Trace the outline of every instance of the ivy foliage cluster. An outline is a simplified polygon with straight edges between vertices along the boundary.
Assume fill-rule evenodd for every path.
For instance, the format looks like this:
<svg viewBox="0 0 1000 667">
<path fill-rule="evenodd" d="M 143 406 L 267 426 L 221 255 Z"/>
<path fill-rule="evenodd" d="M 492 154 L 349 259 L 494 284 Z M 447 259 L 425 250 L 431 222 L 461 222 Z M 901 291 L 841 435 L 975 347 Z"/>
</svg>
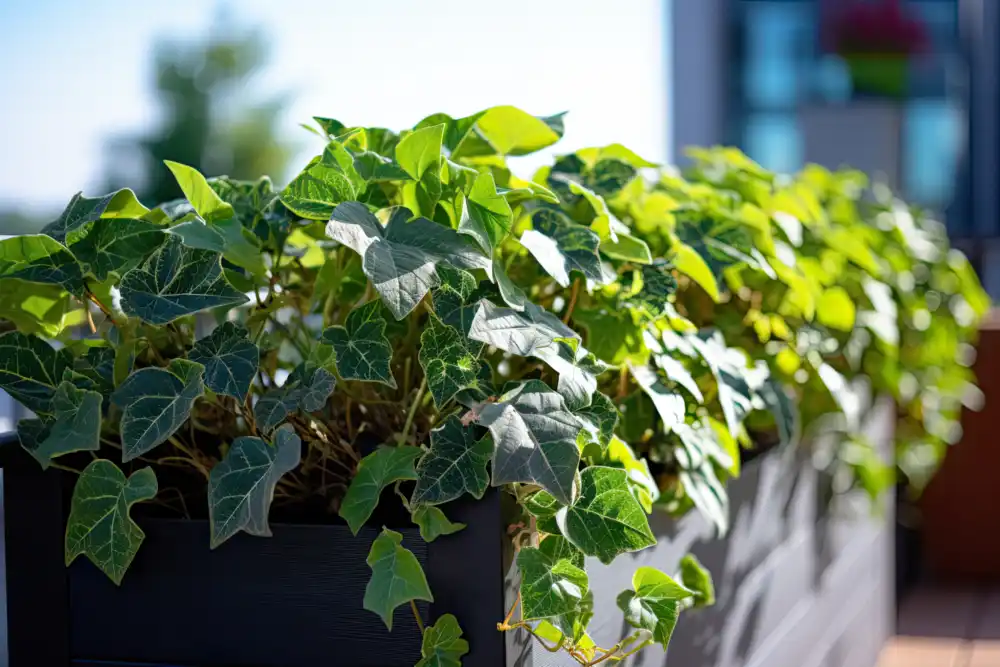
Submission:
<svg viewBox="0 0 1000 667">
<path fill-rule="evenodd" d="M 876 188 L 870 197 L 863 175 L 809 167 L 793 178 L 773 175 L 732 149 L 699 150 L 687 175 L 662 169 L 617 144 L 564 155 L 526 181 L 511 172 L 507 159 L 552 146 L 563 134 L 563 116 L 538 118 L 512 107 L 495 107 L 462 119 L 436 113 L 401 133 L 315 118 L 322 151 L 286 186 L 206 177 L 182 164 L 168 163 L 186 198 L 147 208 L 127 189 L 94 199 L 78 195 L 41 234 L 0 240 L 0 386 L 36 416 L 17 425 L 22 447 L 42 465 L 78 472 L 66 534 L 66 562 L 83 555 L 120 584 L 144 537 L 131 512 L 135 504 L 208 520 L 212 549 L 241 531 L 266 537 L 271 509 L 305 520 L 338 515 L 356 535 L 365 524 L 387 525 L 371 545 L 365 605 L 391 630 L 395 608 L 409 603 L 424 634 L 422 665 L 458 665 L 468 649 L 457 618 L 447 613 L 425 630 L 414 601 L 434 599 L 420 565 L 396 528 L 413 523 L 428 542 L 467 528 L 448 518 L 448 502 L 498 486 L 518 502 L 510 521 L 521 583 L 517 602 L 498 628 L 530 632 L 550 650 L 565 650 L 582 665 L 619 660 L 652 643 L 667 645 L 681 610 L 714 603 L 711 576 L 690 556 L 675 575 L 643 566 L 617 601 L 633 631 L 612 647 L 598 647 L 586 632 L 594 610 L 585 557 L 605 562 L 656 544 L 647 516 L 658 508 L 679 515 L 696 508 L 723 534 L 729 523 L 726 482 L 740 474 L 741 450 L 792 443 L 822 416 L 837 415 L 845 437 L 828 460 L 844 484 L 877 493 L 895 477 L 860 434 L 861 406 L 847 387 L 862 376 L 899 403 L 898 463 L 911 480 L 922 480 L 958 432 L 957 413 L 975 385 L 967 364 L 977 321 L 989 305 L 965 257 L 948 247 L 940 225 Z"/>
</svg>

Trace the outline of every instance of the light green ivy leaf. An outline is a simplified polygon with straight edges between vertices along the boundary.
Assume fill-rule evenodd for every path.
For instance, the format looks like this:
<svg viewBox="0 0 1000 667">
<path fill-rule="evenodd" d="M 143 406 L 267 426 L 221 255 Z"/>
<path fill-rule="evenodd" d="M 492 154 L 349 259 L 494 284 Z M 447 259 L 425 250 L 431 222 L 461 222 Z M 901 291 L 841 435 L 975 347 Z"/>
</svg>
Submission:
<svg viewBox="0 0 1000 667">
<path fill-rule="evenodd" d="M 165 164 L 171 171 L 185 196 L 199 216 L 210 222 L 232 218 L 235 211 L 231 205 L 223 201 L 199 171 L 189 166 L 168 160 L 164 160 Z"/>
<path fill-rule="evenodd" d="M 445 124 L 424 127 L 408 134 L 400 140 L 395 149 L 395 157 L 397 162 L 409 175 L 413 180 L 420 181 L 427 170 L 440 163 Z"/>
<path fill-rule="evenodd" d="M 392 348 L 385 334 L 387 322 L 382 313 L 382 304 L 377 299 L 355 308 L 349 313 L 344 326 L 335 326 L 327 328 L 322 334 L 322 342 L 334 348 L 338 373 L 343 379 L 382 383 L 392 388 L 396 388 L 396 382 L 391 370 Z"/>
<path fill-rule="evenodd" d="M 194 401 L 204 393 L 203 375 L 205 368 L 200 364 L 181 359 L 171 360 L 167 369 L 157 368 L 145 368 L 132 373 L 118 388 L 112 396 L 112 401 L 123 410 L 120 426 L 122 445 L 123 462 L 127 462 L 149 451 L 169 438 L 187 419 Z"/>
<path fill-rule="evenodd" d="M 626 621 L 635 628 L 648 630 L 653 633 L 653 638 L 666 649 L 678 618 L 682 601 L 690 597 L 692 593 L 667 575 L 651 567 L 640 567 L 633 576 L 633 590 L 623 591 L 617 598 L 618 607 L 624 612 Z"/>
<path fill-rule="evenodd" d="M 204 380 L 207 387 L 216 393 L 229 395 L 242 401 L 246 396 L 258 368 L 260 351 L 257 346 L 249 340 L 248 331 L 243 326 L 227 321 L 220 325 L 208 336 L 199 340 L 188 354 L 188 359 L 205 367 Z"/>
<path fill-rule="evenodd" d="M 682 557 L 680 564 L 680 576 L 683 586 L 690 591 L 694 598 L 696 607 L 707 607 L 715 604 L 715 592 L 713 580 L 711 574 L 692 553 Z"/>
<path fill-rule="evenodd" d="M 512 210 L 506 198 L 498 194 L 492 173 L 487 171 L 478 173 L 466 200 L 465 212 L 458 225 L 458 233 L 467 234 L 476 240 L 488 256 L 492 256 L 496 248 L 510 233 L 512 224 Z"/>
<path fill-rule="evenodd" d="M 443 425 L 431 431 L 431 447 L 416 466 L 416 483 L 411 500 L 412 505 L 438 505 L 455 499 L 466 493 L 477 499 L 482 499 L 489 481 L 486 468 L 493 451 L 493 443 L 490 437 L 477 438 L 474 427 L 463 425 L 460 417 L 452 416 L 447 419 Z"/>
<path fill-rule="evenodd" d="M 366 587 L 363 608 L 379 615 L 387 627 L 391 632 L 393 619 L 393 611 L 400 605 L 415 600 L 434 601 L 422 568 L 415 555 L 409 550 L 402 546 L 402 534 L 385 528 L 374 541 L 367 559 L 367 563 L 373 572 Z"/>
<path fill-rule="evenodd" d="M 171 238 L 139 266 L 125 273 L 119 286 L 122 310 L 127 314 L 136 316 L 151 324 L 165 324 L 185 315 L 216 307 L 239 306 L 249 299 L 233 288 L 223 277 L 219 254 L 209 251 L 185 248 L 179 238 Z"/>
<path fill-rule="evenodd" d="M 74 195 L 67 207 L 57 220 L 45 226 L 40 232 L 61 243 L 66 242 L 72 244 L 77 234 L 95 221 L 102 218 L 141 218 L 149 213 L 148 209 L 141 204 L 131 190 L 123 189 L 97 198 L 83 197 L 81 192 Z"/>
<path fill-rule="evenodd" d="M 412 514 L 412 520 L 419 528 L 421 538 L 426 542 L 431 542 L 443 535 L 453 534 L 465 528 L 467 524 L 450 521 L 439 507 L 422 505 L 414 510 Z"/>
<path fill-rule="evenodd" d="M 580 495 L 573 504 L 558 511 L 555 517 L 563 535 L 575 546 L 587 555 L 595 556 L 604 563 L 609 563 L 619 554 L 641 550 L 656 543 L 645 513 L 629 487 L 627 471 L 621 469 L 599 466 L 589 466 L 580 473 Z"/>
<path fill-rule="evenodd" d="M 417 459 L 423 454 L 423 450 L 417 447 L 405 446 L 394 447 L 382 446 L 362 459 L 340 507 L 339 514 L 348 524 L 353 534 L 357 534 L 377 506 L 381 492 L 387 486 L 401 480 L 416 480 L 417 475 L 414 465 Z"/>
<path fill-rule="evenodd" d="M 137 502 L 152 499 L 157 494 L 157 482 L 153 469 L 145 467 L 135 472 L 128 478 L 110 461 L 99 459 L 91 462 L 80 475 L 74 489 L 66 532 L 65 559 L 67 567 L 82 553 L 119 586 L 144 538 L 144 533 L 128 514 L 131 506 Z"/>
<path fill-rule="evenodd" d="M 340 167 L 325 162 L 317 155 L 302 172 L 293 179 L 280 195 L 281 202 L 291 211 L 302 218 L 314 220 L 328 220 L 338 204 L 356 199 L 360 194 L 352 180 Z"/>
<path fill-rule="evenodd" d="M 45 235 L 21 235 L 0 240 L 0 278 L 15 278 L 29 282 L 59 285 L 71 293 L 80 294 L 83 288 L 83 274 L 80 266 L 73 254 L 62 244 Z"/>
<path fill-rule="evenodd" d="M 537 484 L 548 491 L 563 504 L 572 502 L 575 477 L 580 458 L 578 439 L 586 425 L 568 410 L 563 397 L 538 380 L 531 380 L 520 385 L 501 396 L 498 402 L 484 405 L 479 411 L 478 422 L 489 429 L 496 445 L 492 466 L 492 485 L 517 482 Z"/>
</svg>

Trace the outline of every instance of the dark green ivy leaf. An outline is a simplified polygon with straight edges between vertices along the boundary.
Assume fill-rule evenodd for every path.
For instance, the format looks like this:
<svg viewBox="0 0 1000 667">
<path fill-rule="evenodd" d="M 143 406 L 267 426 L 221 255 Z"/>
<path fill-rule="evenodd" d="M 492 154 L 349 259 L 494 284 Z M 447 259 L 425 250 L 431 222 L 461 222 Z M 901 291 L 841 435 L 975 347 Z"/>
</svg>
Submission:
<svg viewBox="0 0 1000 667">
<path fill-rule="evenodd" d="M 453 500 L 466 493 L 477 499 L 481 499 L 488 485 L 487 464 L 493 452 L 493 442 L 488 436 L 477 439 L 473 426 L 464 426 L 458 416 L 452 416 L 441 426 L 431 431 L 431 447 L 429 452 L 423 456 L 416 468 L 416 484 L 411 500 L 412 505 L 437 505 Z"/>
<path fill-rule="evenodd" d="M 71 246 L 71 251 L 82 266 L 84 272 L 92 274 L 99 281 L 105 281 L 112 272 L 122 274 L 136 267 L 161 245 L 166 238 L 164 234 L 165 228 L 161 225 L 142 219 L 112 219 L 98 219 L 82 237 Z"/>
<path fill-rule="evenodd" d="M 719 330 L 688 337 L 690 342 L 702 357 L 717 380 L 718 398 L 728 427 L 734 438 L 738 433 L 739 427 L 745 417 L 752 409 L 752 395 L 746 376 L 748 369 L 745 355 L 738 348 L 728 348 Z"/>
<path fill-rule="evenodd" d="M 52 399 L 66 371 L 72 369 L 73 361 L 71 353 L 67 349 L 55 350 L 42 339 L 34 335 L 28 335 L 15 331 L 0 335 L 0 387 L 16 400 L 36 414 L 45 415 L 52 413 Z"/>
<path fill-rule="evenodd" d="M 140 218 L 149 212 L 137 199 L 134 193 L 127 188 L 96 198 L 83 197 L 81 192 L 74 195 L 69 204 L 57 220 L 45 226 L 40 232 L 61 243 L 65 242 L 74 243 L 76 235 L 90 224 L 101 218 Z"/>
<path fill-rule="evenodd" d="M 467 269 L 479 268 L 488 269 L 491 264 L 490 259 L 485 256 L 466 239 L 453 230 L 425 218 L 409 220 L 411 213 L 402 207 L 391 209 L 389 223 L 384 226 L 362 203 L 348 202 L 336 207 L 326 229 L 329 237 L 351 248 L 363 257 L 363 270 L 398 321 L 406 316 L 439 281 L 435 268 L 437 262 L 446 261 L 455 267 Z"/>
<path fill-rule="evenodd" d="M 280 428 L 274 433 L 272 445 L 259 438 L 244 436 L 235 439 L 221 462 L 212 469 L 209 480 L 208 494 L 211 548 L 215 548 L 241 530 L 255 536 L 271 536 L 268 521 L 268 513 L 276 485 L 281 476 L 292 470 L 299 464 L 301 455 L 301 440 L 289 424 Z"/>
<path fill-rule="evenodd" d="M 610 563 L 618 554 L 637 551 L 657 543 L 650 529 L 646 514 L 630 489 L 627 472 L 622 469 L 599 466 L 589 466 L 580 473 L 580 495 L 573 504 L 560 510 L 555 517 L 563 535 L 575 546 L 587 555 L 595 556 L 605 564 Z"/>
<path fill-rule="evenodd" d="M 582 421 L 569 412 L 562 396 L 540 381 L 532 380 L 520 385 L 503 395 L 498 402 L 482 406 L 478 415 L 478 422 L 489 429 L 496 444 L 492 467 L 492 483 L 495 487 L 505 483 L 521 482 L 537 484 L 548 491 L 563 504 L 572 502 L 574 481 L 580 458 L 578 439 L 585 427 Z"/>
<path fill-rule="evenodd" d="M 582 560 L 573 554 L 574 548 L 561 536 L 550 536 L 542 540 L 538 548 L 529 547 L 521 549 L 517 556 L 517 563 L 521 576 L 521 590 L 522 620 L 540 620 L 573 613 L 577 609 L 588 592 L 589 584 L 587 574 L 578 563 Z"/>
<path fill-rule="evenodd" d="M 617 602 L 620 609 L 624 612 L 626 621 L 635 628 L 648 630 L 653 634 L 653 638 L 666 649 L 678 618 L 681 602 L 691 597 L 692 593 L 662 572 L 650 567 L 640 567 L 633 576 L 633 590 L 623 591 L 618 597 Z"/>
<path fill-rule="evenodd" d="M 686 404 L 682 395 L 669 387 L 662 381 L 655 370 L 648 366 L 642 366 L 630 363 L 629 367 L 633 377 L 645 393 L 652 401 L 660 417 L 665 431 L 669 432 L 679 425 L 683 424 L 686 411 Z"/>
<path fill-rule="evenodd" d="M 478 309 L 478 301 L 472 298 L 477 286 L 477 282 L 471 273 L 442 264 L 436 267 L 440 283 L 432 292 L 432 296 L 435 314 L 446 324 L 460 331 L 464 336 L 468 336 L 475 314 Z"/>
<path fill-rule="evenodd" d="M 574 411 L 576 415 L 590 425 L 593 434 L 602 449 L 606 448 L 613 435 L 619 420 L 619 411 L 610 398 L 600 392 L 594 392 L 590 405 Z"/>
<path fill-rule="evenodd" d="M 149 451 L 169 438 L 186 420 L 195 400 L 204 393 L 203 375 L 205 368 L 200 364 L 181 359 L 173 359 L 167 369 L 145 368 L 131 374 L 112 396 L 112 401 L 122 409 L 121 432 L 123 462 L 127 462 Z"/>
<path fill-rule="evenodd" d="M 393 612 L 399 605 L 415 600 L 434 601 L 420 563 L 411 551 L 402 546 L 402 534 L 385 528 L 374 541 L 367 559 L 367 563 L 373 572 L 366 587 L 363 605 L 364 609 L 374 612 L 381 617 L 388 630 L 392 630 Z"/>
<path fill-rule="evenodd" d="M 220 254 L 228 261 L 235 265 L 246 269 L 256 276 L 264 276 L 267 272 L 267 268 L 263 261 L 260 245 L 256 236 L 244 227 L 237 218 L 233 217 L 211 223 L 206 223 L 198 217 L 180 223 L 167 230 L 169 234 L 179 237 L 187 248 L 212 251 Z"/>
<path fill-rule="evenodd" d="M 385 334 L 387 322 L 382 313 L 382 304 L 376 299 L 353 309 L 347 317 L 345 326 L 335 326 L 327 328 L 322 334 L 322 342 L 330 345 L 334 348 L 338 373 L 344 380 L 357 380 L 371 382 L 379 382 L 393 388 L 397 386 L 391 371 L 392 348 Z"/>
<path fill-rule="evenodd" d="M 247 330 L 242 326 L 228 321 L 220 325 L 208 336 L 198 341 L 187 356 L 191 361 L 202 364 L 205 368 L 204 380 L 207 387 L 216 393 L 229 395 L 242 401 L 247 393 L 258 368 L 259 358 L 259 349 L 249 338 Z"/>
<path fill-rule="evenodd" d="M 99 459 L 91 462 L 80 475 L 74 489 L 66 532 L 65 559 L 67 567 L 82 553 L 118 585 L 122 579 L 144 538 L 144 533 L 128 514 L 131 506 L 137 502 L 152 499 L 157 494 L 157 482 L 153 469 L 145 467 L 135 472 L 128 478 L 110 461 Z"/>
<path fill-rule="evenodd" d="M 281 424 L 289 414 L 299 409 L 309 412 L 321 410 L 336 386 L 336 377 L 326 369 L 304 361 L 291 372 L 282 387 L 271 390 L 261 396 L 254 406 L 254 417 L 258 428 L 268 432 Z"/>
<path fill-rule="evenodd" d="M 562 287 L 568 287 L 572 281 L 571 272 L 577 271 L 587 279 L 599 285 L 604 284 L 606 279 L 598 252 L 600 241 L 598 235 L 586 227 L 576 224 L 560 211 L 552 208 L 543 208 L 534 212 L 532 216 L 533 229 L 524 231 L 519 242 L 528 249 L 546 272 L 550 274 Z"/>
<path fill-rule="evenodd" d="M 475 355 L 470 351 L 465 342 L 465 337 L 456 329 L 444 323 L 434 315 L 430 315 L 421 337 L 421 347 L 419 353 L 419 362 L 424 371 L 428 386 L 435 403 L 439 410 L 460 391 L 476 384 L 479 371 L 479 363 Z"/>
<path fill-rule="evenodd" d="M 423 505 L 415 509 L 412 514 L 412 521 L 418 525 L 421 537 L 426 542 L 431 542 L 441 536 L 455 533 L 465 528 L 466 524 L 455 522 L 451 522 L 439 507 Z"/>
<path fill-rule="evenodd" d="M 28 437 L 21 437 L 21 444 L 40 464 L 44 470 L 48 468 L 52 458 L 75 451 L 97 451 L 100 447 L 101 410 L 103 398 L 100 393 L 77 388 L 69 380 L 64 380 L 58 387 L 52 399 L 52 405 L 54 420 L 50 425 L 42 426 L 44 432 L 40 433 L 38 429 L 42 422 L 34 420 L 28 422 Z M 26 423 L 22 421 L 17 428 L 20 436 Z"/>
<path fill-rule="evenodd" d="M 381 492 L 386 486 L 401 480 L 414 480 L 418 477 L 413 465 L 424 451 L 418 447 L 404 446 L 394 447 L 382 446 L 362 459 L 340 507 L 339 514 L 348 524 L 353 534 L 357 534 L 377 506 Z"/>
<path fill-rule="evenodd" d="M 757 394 L 761 397 L 767 408 L 773 415 L 780 439 L 781 445 L 788 445 L 797 442 L 800 428 L 798 407 L 793 399 L 789 395 L 787 390 L 775 378 L 768 378 L 757 390 Z"/>
<path fill-rule="evenodd" d="M 400 181 L 410 180 L 410 176 L 400 165 L 390 158 L 384 157 L 373 151 L 363 151 L 354 156 L 354 167 L 360 177 L 367 182 Z"/>
<path fill-rule="evenodd" d="M 429 627 L 424 631 L 421 652 L 422 658 L 414 667 L 461 667 L 461 659 L 469 650 L 469 644 L 462 636 L 462 631 L 455 616 L 451 614 L 445 614 L 440 616 L 433 626 Z"/>
<path fill-rule="evenodd" d="M 170 239 L 141 265 L 127 272 L 122 278 L 119 288 L 121 295 L 121 307 L 126 314 L 134 315 L 151 324 L 165 324 L 185 315 L 216 307 L 241 305 L 249 299 L 233 288 L 223 277 L 219 254 L 209 251 L 186 248 L 178 237 Z"/>
</svg>

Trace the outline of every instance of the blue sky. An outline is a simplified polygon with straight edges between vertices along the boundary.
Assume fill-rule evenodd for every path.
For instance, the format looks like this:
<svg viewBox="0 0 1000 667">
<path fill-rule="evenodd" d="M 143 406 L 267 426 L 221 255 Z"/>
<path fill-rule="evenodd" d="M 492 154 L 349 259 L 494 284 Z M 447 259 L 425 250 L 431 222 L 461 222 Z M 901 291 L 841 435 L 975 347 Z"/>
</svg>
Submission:
<svg viewBox="0 0 1000 667">
<path fill-rule="evenodd" d="M 663 0 L 506 0 L 502 3 L 467 0 L 241 0 L 233 5 L 242 24 L 265 26 L 272 41 L 272 60 L 254 81 L 251 97 L 264 98 L 285 90 L 294 96 L 283 125 L 288 133 L 301 139 L 303 161 L 316 150 L 297 123 L 317 114 L 351 122 L 402 128 L 437 110 L 460 116 L 496 104 L 514 104 L 541 116 L 569 109 L 566 136 L 554 152 L 619 141 L 654 161 L 669 156 Z M 41 215 L 59 210 L 75 191 L 96 194 L 105 165 L 104 140 L 137 132 L 156 123 L 156 106 L 150 86 L 152 46 L 159 37 L 198 39 L 209 27 L 219 7 L 208 0 L 172 0 L 165 2 L 121 0 L 0 0 L 0 63 L 0 147 L 0 208 L 13 207 Z M 528 158 L 518 171 L 528 172 L 544 158 Z"/>
</svg>

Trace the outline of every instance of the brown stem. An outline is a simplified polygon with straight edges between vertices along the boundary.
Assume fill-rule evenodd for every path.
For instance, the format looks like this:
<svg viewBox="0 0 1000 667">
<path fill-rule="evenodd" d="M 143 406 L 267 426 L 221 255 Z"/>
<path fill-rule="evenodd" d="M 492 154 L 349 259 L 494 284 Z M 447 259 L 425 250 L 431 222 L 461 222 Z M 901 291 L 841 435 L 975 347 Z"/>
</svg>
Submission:
<svg viewBox="0 0 1000 667">
<path fill-rule="evenodd" d="M 565 314 L 563 318 L 563 323 L 566 324 L 570 321 L 572 314 L 578 299 L 580 287 L 580 279 L 576 278 L 573 284 L 569 303 Z"/>
</svg>

